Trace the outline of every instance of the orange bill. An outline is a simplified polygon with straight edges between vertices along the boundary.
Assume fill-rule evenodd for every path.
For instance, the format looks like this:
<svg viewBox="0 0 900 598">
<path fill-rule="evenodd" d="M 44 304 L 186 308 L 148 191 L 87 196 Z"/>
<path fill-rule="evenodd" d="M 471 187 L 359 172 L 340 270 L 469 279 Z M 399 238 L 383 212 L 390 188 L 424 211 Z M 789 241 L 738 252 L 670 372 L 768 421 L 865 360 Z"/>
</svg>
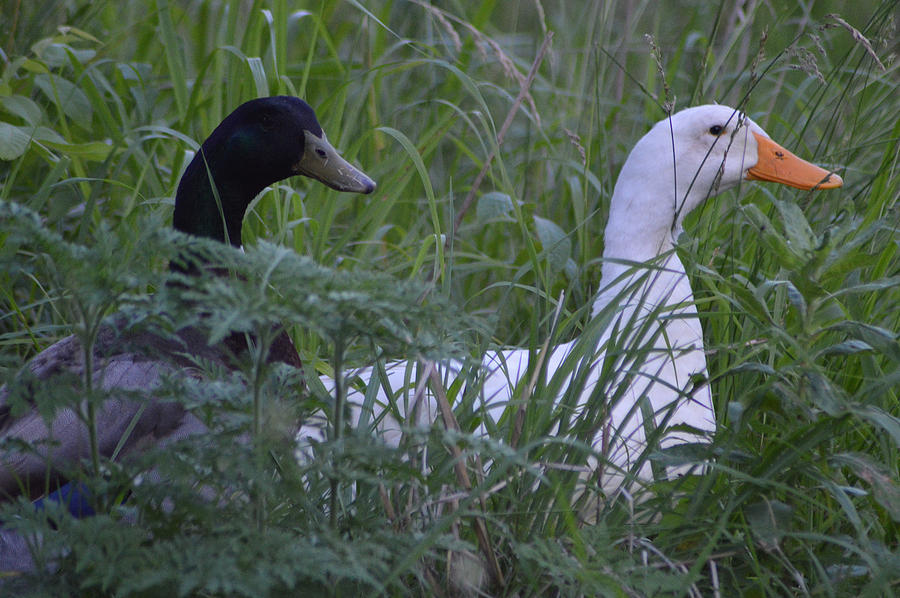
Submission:
<svg viewBox="0 0 900 598">
<path fill-rule="evenodd" d="M 757 180 L 775 182 L 806 190 L 816 188 L 823 189 L 840 187 L 843 183 L 841 177 L 834 173 L 803 160 L 765 136 L 753 132 L 758 144 L 758 163 L 747 171 L 746 179 L 751 180 Z"/>
</svg>

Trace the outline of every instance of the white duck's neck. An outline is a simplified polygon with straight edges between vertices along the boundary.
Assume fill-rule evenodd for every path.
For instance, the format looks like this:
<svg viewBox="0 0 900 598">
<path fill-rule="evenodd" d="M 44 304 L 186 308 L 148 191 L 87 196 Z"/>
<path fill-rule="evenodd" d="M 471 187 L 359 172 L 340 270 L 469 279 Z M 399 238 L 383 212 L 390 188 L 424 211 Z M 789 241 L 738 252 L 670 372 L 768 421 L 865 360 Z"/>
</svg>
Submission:
<svg viewBox="0 0 900 598">
<path fill-rule="evenodd" d="M 673 180 L 671 165 L 667 169 L 663 164 L 652 173 L 641 160 L 630 157 L 622 169 L 612 197 L 609 217 L 604 238 L 605 248 L 603 256 L 601 289 L 606 289 L 596 298 L 594 313 L 618 296 L 622 288 L 631 282 L 631 277 L 622 278 L 624 273 L 631 271 L 637 273 L 633 263 L 647 263 L 660 270 L 654 271 L 648 278 L 649 287 L 645 286 L 644 291 L 653 294 L 647 298 L 658 302 L 681 301 L 685 298 L 673 296 L 671 292 L 675 286 L 687 285 L 682 264 L 673 252 L 675 238 L 680 231 L 683 215 L 678 208 L 679 201 L 676 190 L 683 185 Z M 664 260 L 658 259 L 667 252 L 670 256 Z M 690 286 L 685 289 L 690 293 Z"/>
</svg>

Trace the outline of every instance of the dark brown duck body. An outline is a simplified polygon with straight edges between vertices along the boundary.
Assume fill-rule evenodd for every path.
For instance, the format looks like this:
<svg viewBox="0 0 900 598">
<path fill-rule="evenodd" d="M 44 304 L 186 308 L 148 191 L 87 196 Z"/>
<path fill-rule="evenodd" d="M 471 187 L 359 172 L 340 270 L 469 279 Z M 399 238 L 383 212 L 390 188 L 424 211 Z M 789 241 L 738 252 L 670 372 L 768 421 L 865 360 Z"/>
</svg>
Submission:
<svg viewBox="0 0 900 598">
<path fill-rule="evenodd" d="M 376 183 L 344 160 L 328 142 L 310 106 L 298 98 L 281 96 L 254 100 L 241 105 L 218 126 L 200 148 L 181 179 L 176 196 L 173 226 L 180 231 L 240 246 L 242 220 L 250 202 L 268 185 L 298 174 L 309 176 L 341 191 L 371 193 Z M 155 395 L 161 375 L 174 373 L 197 377 L 202 375 L 185 356 L 197 357 L 231 367 L 246 349 L 247 337 L 234 333 L 219 344 L 210 347 L 203 332 L 189 327 L 170 339 L 147 332 L 130 332 L 118 318 L 100 329 L 92 354 L 92 378 L 105 396 L 96 413 L 98 450 L 105 458 L 124 458 L 149 446 L 162 446 L 188 435 L 207 431 L 203 424 L 179 404 Z M 11 408 L 10 392 L 16 392 L 19 405 L 37 402 L 36 394 L 51 386 L 40 382 L 84 379 L 84 350 L 76 337 L 70 336 L 49 347 L 29 363 L 12 389 L 0 388 L 0 436 L 13 444 L 19 441 L 32 445 L 32 451 L 0 449 L 0 501 L 23 494 L 36 498 L 66 481 L 64 476 L 90 455 L 90 435 L 83 419 L 72 407 L 57 411 L 52 421 L 47 423 L 35 407 L 16 414 Z M 289 337 L 282 332 L 272 343 L 268 360 L 299 367 L 301 362 Z"/>
</svg>

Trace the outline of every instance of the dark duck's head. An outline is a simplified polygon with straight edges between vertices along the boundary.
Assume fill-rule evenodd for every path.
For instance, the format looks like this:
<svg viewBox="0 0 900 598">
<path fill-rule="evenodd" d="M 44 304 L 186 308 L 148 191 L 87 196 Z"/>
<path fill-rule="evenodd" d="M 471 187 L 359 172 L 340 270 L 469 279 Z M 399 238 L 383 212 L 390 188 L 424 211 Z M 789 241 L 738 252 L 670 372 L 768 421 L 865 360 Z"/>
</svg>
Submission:
<svg viewBox="0 0 900 598">
<path fill-rule="evenodd" d="M 368 194 L 375 189 L 375 182 L 341 157 L 328 141 L 311 107 L 298 97 L 278 96 L 247 101 L 226 117 L 203 144 L 185 171 L 177 190 L 173 223 L 175 229 L 188 233 L 211 238 L 237 246 L 241 245 L 241 226 L 246 209 L 255 196 L 267 186 L 295 175 L 309 176 L 337 190 Z"/>
</svg>

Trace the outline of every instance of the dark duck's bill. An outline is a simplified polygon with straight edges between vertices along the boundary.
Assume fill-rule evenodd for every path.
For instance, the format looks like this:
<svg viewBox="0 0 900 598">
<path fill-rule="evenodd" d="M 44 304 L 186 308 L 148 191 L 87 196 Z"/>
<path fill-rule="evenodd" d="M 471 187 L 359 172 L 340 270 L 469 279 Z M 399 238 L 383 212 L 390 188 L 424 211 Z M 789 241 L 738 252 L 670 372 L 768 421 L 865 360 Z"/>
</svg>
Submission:
<svg viewBox="0 0 900 598">
<path fill-rule="evenodd" d="M 328 141 L 324 132 L 319 137 L 310 130 L 304 130 L 305 143 L 303 155 L 299 161 L 293 165 L 292 170 L 297 174 L 304 175 L 317 180 L 338 191 L 351 192 L 367 194 L 372 192 L 376 187 L 376 183 L 364 173 L 346 161 Z"/>
</svg>

